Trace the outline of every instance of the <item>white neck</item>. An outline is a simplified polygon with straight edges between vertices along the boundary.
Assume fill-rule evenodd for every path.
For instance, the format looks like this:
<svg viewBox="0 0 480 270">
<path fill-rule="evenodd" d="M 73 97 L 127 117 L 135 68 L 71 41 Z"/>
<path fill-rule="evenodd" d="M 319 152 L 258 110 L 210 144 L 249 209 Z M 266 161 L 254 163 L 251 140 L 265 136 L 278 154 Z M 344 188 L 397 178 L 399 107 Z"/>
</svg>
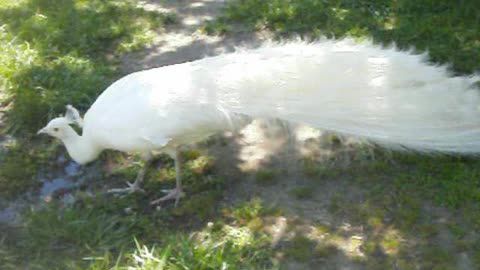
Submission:
<svg viewBox="0 0 480 270">
<path fill-rule="evenodd" d="M 100 153 L 102 149 L 99 148 L 94 145 L 91 140 L 83 136 L 78 135 L 72 127 L 68 127 L 66 131 L 68 135 L 64 138 L 62 140 L 71 158 L 76 162 L 80 164 L 84 164 L 93 161 Z"/>
</svg>

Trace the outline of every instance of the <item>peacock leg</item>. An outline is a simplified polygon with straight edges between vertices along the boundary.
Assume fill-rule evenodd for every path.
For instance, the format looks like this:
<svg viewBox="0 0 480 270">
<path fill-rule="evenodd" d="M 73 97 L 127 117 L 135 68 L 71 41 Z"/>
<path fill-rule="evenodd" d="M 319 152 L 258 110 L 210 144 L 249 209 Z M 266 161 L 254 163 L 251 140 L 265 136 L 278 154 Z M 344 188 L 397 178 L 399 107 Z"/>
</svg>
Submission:
<svg viewBox="0 0 480 270">
<path fill-rule="evenodd" d="M 175 148 L 175 153 L 173 159 L 174 159 L 176 175 L 176 187 L 173 189 L 167 190 L 163 190 L 161 191 L 168 194 L 164 196 L 151 202 L 152 205 L 160 203 L 169 200 L 175 200 L 175 207 L 177 206 L 179 201 L 179 199 L 186 195 L 183 193 L 181 181 L 181 155 L 179 150 Z"/>
<path fill-rule="evenodd" d="M 147 168 L 150 164 L 152 159 L 152 155 L 153 154 L 149 153 L 143 157 L 144 161 L 144 164 L 138 173 L 134 182 L 135 183 L 127 182 L 128 187 L 124 188 L 118 188 L 110 189 L 106 192 L 111 193 L 127 193 L 142 192 L 146 192 L 140 187 L 143 182 L 146 172 Z"/>
</svg>

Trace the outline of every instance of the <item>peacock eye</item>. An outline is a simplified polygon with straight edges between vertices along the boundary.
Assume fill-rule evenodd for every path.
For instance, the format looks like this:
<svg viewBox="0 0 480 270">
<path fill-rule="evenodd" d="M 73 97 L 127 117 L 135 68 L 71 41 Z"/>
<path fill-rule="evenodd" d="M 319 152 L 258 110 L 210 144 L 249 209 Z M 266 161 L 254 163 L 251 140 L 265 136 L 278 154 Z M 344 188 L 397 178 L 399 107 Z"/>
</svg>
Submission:
<svg viewBox="0 0 480 270">
<path fill-rule="evenodd" d="M 53 128 L 54 132 L 58 132 L 59 130 L 59 128 L 54 128 L 54 130 Z"/>
</svg>

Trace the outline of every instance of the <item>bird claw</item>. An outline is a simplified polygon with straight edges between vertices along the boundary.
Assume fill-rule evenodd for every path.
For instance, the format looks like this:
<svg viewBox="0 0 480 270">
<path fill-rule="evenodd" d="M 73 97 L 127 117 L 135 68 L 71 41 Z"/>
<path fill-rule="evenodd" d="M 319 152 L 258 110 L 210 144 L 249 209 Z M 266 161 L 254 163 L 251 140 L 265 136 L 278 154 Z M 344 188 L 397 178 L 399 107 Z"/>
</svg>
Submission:
<svg viewBox="0 0 480 270">
<path fill-rule="evenodd" d="M 170 200 L 175 200 L 175 205 L 174 203 L 175 208 L 177 206 L 180 199 L 185 196 L 185 193 L 181 190 L 183 189 L 176 187 L 178 188 L 167 190 L 169 189 L 164 190 L 160 190 L 163 192 L 168 194 L 164 196 L 151 202 L 150 204 L 153 205 L 158 204 L 165 201 Z"/>
<path fill-rule="evenodd" d="M 137 192 L 146 193 L 144 192 L 146 191 L 139 187 L 137 183 L 132 183 L 127 181 L 126 183 L 128 187 L 124 188 L 116 188 L 110 189 L 106 192 L 109 193 L 124 193 L 131 194 Z"/>
</svg>

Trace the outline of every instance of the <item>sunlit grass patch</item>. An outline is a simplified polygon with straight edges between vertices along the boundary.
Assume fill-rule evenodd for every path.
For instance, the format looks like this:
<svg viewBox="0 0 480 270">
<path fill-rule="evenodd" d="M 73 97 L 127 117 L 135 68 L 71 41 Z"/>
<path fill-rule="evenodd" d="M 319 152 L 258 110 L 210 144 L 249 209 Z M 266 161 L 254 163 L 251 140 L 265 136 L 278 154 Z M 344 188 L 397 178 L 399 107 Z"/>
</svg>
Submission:
<svg viewBox="0 0 480 270">
<path fill-rule="evenodd" d="M 382 238 L 380 242 L 380 245 L 385 253 L 389 255 L 396 255 L 399 251 L 402 242 L 402 238 L 400 234 L 397 230 L 390 228 L 389 228 L 384 232 L 383 233 Z"/>
<path fill-rule="evenodd" d="M 184 166 L 185 166 L 194 173 L 198 175 L 203 175 L 211 173 L 214 165 L 215 164 L 215 160 L 212 156 L 205 154 L 198 154 L 195 156 L 190 157 L 192 158 L 187 159 L 187 161 Z"/>
<path fill-rule="evenodd" d="M 17 6 L 23 5 L 27 0 L 3 0 L 0 4 L 0 8 L 11 8 Z"/>
<path fill-rule="evenodd" d="M 239 222 L 245 224 L 261 215 L 263 210 L 262 200 L 259 198 L 254 198 L 250 200 L 243 202 L 231 207 L 223 209 L 223 215 L 234 219 Z"/>
<path fill-rule="evenodd" d="M 245 269 L 256 269 L 263 268 L 268 269 L 271 265 L 270 256 L 271 254 L 261 238 L 254 238 L 252 234 L 244 227 L 238 227 L 226 226 L 218 231 L 213 231 L 208 228 L 193 234 L 188 237 L 180 235 L 168 236 L 165 240 L 163 246 L 149 247 L 142 245 L 138 245 L 127 265 L 133 269 Z"/>
</svg>

